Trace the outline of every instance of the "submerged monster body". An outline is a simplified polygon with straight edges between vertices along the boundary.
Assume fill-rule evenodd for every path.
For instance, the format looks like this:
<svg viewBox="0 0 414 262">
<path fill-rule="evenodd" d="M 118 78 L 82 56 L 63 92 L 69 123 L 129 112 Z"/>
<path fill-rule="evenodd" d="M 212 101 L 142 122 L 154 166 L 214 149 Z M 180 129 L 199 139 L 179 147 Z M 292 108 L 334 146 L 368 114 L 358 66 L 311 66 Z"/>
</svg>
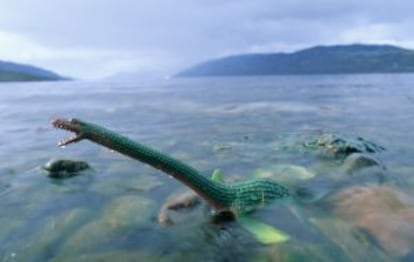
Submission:
<svg viewBox="0 0 414 262">
<path fill-rule="evenodd" d="M 285 187 L 274 181 L 267 179 L 256 178 L 232 183 L 223 183 L 218 179 L 211 179 L 203 175 L 192 167 L 180 161 L 119 134 L 98 125 L 86 122 L 76 119 L 56 119 L 52 121 L 52 125 L 57 128 L 67 130 L 74 133 L 75 137 L 60 141 L 59 145 L 62 146 L 85 139 L 99 144 L 157 168 L 170 175 L 189 187 L 211 205 L 216 211 L 231 211 L 237 216 L 252 210 L 256 207 L 262 205 L 267 204 L 278 199 L 283 199 L 291 197 L 291 192 Z"/>
</svg>

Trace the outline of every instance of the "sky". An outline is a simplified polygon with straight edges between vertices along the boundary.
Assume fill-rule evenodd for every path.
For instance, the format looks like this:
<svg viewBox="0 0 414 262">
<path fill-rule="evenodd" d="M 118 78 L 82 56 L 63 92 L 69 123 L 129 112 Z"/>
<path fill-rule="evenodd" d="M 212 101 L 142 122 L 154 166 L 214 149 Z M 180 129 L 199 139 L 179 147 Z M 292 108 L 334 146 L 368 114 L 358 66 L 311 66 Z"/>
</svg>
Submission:
<svg viewBox="0 0 414 262">
<path fill-rule="evenodd" d="M 130 73 L 167 76 L 205 60 L 229 55 L 245 53 L 289 52 L 315 45 L 325 45 L 359 43 L 370 43 L 393 44 L 414 49 L 414 1 L 408 0 L 283 0 L 102 0 L 0 0 L 0 60 L 4 60 L 31 64 L 52 70 L 63 75 L 84 79 L 98 79 L 120 74 Z"/>
</svg>

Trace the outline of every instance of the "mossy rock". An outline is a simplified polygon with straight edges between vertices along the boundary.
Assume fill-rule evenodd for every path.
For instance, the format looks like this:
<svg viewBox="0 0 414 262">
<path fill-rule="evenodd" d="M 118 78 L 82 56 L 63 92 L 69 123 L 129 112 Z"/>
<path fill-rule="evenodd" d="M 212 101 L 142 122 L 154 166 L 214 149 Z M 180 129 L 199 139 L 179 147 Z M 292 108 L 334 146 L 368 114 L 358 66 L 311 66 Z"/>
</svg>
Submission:
<svg viewBox="0 0 414 262">
<path fill-rule="evenodd" d="M 75 176 L 81 174 L 81 172 L 90 169 L 90 165 L 87 162 L 78 160 L 62 159 L 58 159 L 56 160 L 52 160 L 48 161 L 45 165 L 42 166 L 43 170 L 45 170 L 50 178 L 59 179 L 61 179 Z"/>
<path fill-rule="evenodd" d="M 303 146 L 308 149 L 318 151 L 325 155 L 340 159 L 343 159 L 353 153 L 375 153 L 380 152 L 385 150 L 385 148 L 378 144 L 361 137 L 353 137 L 341 135 L 333 133 L 325 133 L 312 140 L 304 142 Z"/>
</svg>

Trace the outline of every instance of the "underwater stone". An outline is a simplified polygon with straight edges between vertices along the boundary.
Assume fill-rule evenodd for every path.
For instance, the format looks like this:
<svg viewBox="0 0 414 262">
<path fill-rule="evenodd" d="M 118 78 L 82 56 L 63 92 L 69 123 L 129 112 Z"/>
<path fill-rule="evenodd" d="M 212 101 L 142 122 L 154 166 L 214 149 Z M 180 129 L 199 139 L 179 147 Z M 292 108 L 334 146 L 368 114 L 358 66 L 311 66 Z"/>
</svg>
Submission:
<svg viewBox="0 0 414 262">
<path fill-rule="evenodd" d="M 351 224 L 356 228 L 362 228 L 371 234 L 390 255 L 397 257 L 401 257 L 405 256 L 414 250 L 414 199 L 409 195 L 393 187 L 382 185 L 380 186 L 354 186 L 343 190 L 335 194 L 332 199 L 335 214 L 339 217 Z"/>
<path fill-rule="evenodd" d="M 295 165 L 287 164 L 276 164 L 265 168 L 259 168 L 254 171 L 254 175 L 255 177 L 271 179 L 278 181 L 287 185 L 293 185 L 302 180 L 307 180 L 315 177 L 317 175 L 311 171 L 304 167 Z"/>
<path fill-rule="evenodd" d="M 76 209 L 66 210 L 58 214 L 52 214 L 42 218 L 42 223 L 39 223 L 36 228 L 31 229 L 29 233 L 25 235 L 24 240 L 22 239 L 20 243 L 15 245 L 13 249 L 14 259 L 9 258 L 5 260 L 0 257 L 0 261 L 45 261 L 45 249 L 52 253 L 56 248 L 59 242 L 72 232 L 71 231 L 88 215 L 88 210 L 77 208 Z M 19 230 L 16 230 L 17 234 L 22 234 L 18 232 L 27 227 L 22 225 Z M 21 221 L 20 223 L 25 222 L 32 225 L 33 221 L 28 220 L 26 221 Z"/>
<path fill-rule="evenodd" d="M 375 153 L 380 152 L 385 150 L 385 148 L 373 142 L 360 137 L 353 138 L 331 133 L 326 133 L 321 135 L 317 138 L 311 141 L 303 143 L 304 147 L 309 149 L 321 151 L 324 154 L 332 156 L 336 158 L 344 158 L 353 153 Z"/>
<path fill-rule="evenodd" d="M 115 199 L 105 207 L 100 215 L 99 219 L 92 220 L 77 229 L 67 240 L 62 247 L 60 255 L 63 257 L 75 254 L 92 252 L 106 246 L 114 244 L 114 241 L 120 241 L 130 234 L 140 230 L 149 226 L 154 215 L 155 206 L 154 202 L 149 199 L 135 195 L 124 195 Z"/>
<path fill-rule="evenodd" d="M 89 169 L 90 169 L 90 167 L 88 163 L 84 161 L 71 160 L 67 159 L 59 159 L 57 160 L 51 160 L 48 162 L 43 166 L 42 167 L 47 173 L 50 178 L 56 178 L 58 179 L 72 177 L 80 174 L 79 172 Z"/>
<path fill-rule="evenodd" d="M 113 227 L 130 226 L 137 227 L 150 221 L 153 215 L 154 207 L 154 203 L 149 199 L 142 197 L 134 195 L 127 195 L 117 198 L 108 206 L 103 215 L 102 219 L 109 225 Z"/>
<path fill-rule="evenodd" d="M 358 153 L 354 153 L 352 154 L 351 154 L 345 159 L 343 164 L 342 165 L 343 171 L 348 174 L 351 174 L 364 168 L 370 167 L 377 166 L 381 169 L 385 169 L 383 165 L 376 159 L 366 154 Z"/>
</svg>

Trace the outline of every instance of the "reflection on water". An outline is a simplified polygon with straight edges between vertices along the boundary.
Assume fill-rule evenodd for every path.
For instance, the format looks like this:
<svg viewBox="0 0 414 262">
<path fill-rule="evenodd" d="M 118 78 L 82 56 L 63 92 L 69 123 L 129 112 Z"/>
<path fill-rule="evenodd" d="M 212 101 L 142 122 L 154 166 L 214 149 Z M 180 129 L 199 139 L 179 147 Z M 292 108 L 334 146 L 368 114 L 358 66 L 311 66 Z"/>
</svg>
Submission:
<svg viewBox="0 0 414 262">
<path fill-rule="evenodd" d="M 412 133 L 414 126 L 413 75 L 340 75 L 336 76 L 311 76 L 179 79 L 155 83 L 105 82 L 21 83 L 1 84 L 0 109 L 0 198 L 0 261 L 71 261 L 75 258 L 88 261 L 195 261 L 371 261 L 410 260 L 414 257 L 413 161 L 414 149 Z M 85 141 L 61 150 L 55 146 L 64 133 L 51 129 L 48 121 L 55 116 L 76 117 L 98 123 L 155 147 L 189 163 L 208 175 L 216 168 L 221 168 L 225 181 L 232 181 L 258 175 L 286 181 L 293 188 L 301 188 L 315 197 L 308 201 L 280 202 L 256 211 L 251 217 L 289 233 L 290 240 L 281 244 L 262 245 L 236 222 L 220 225 L 212 225 L 209 212 L 203 207 L 180 214 L 180 223 L 166 229 L 156 223 L 157 211 L 169 195 L 185 189 L 182 185 L 153 169 Z M 375 141 L 387 149 L 374 155 L 386 169 L 369 168 L 346 173 L 342 161 L 303 149 L 300 144 L 325 132 L 330 132 L 362 137 Z M 49 160 L 59 158 L 81 159 L 90 163 L 94 170 L 87 174 L 60 181 L 48 179 L 40 167 Z"/>
</svg>

